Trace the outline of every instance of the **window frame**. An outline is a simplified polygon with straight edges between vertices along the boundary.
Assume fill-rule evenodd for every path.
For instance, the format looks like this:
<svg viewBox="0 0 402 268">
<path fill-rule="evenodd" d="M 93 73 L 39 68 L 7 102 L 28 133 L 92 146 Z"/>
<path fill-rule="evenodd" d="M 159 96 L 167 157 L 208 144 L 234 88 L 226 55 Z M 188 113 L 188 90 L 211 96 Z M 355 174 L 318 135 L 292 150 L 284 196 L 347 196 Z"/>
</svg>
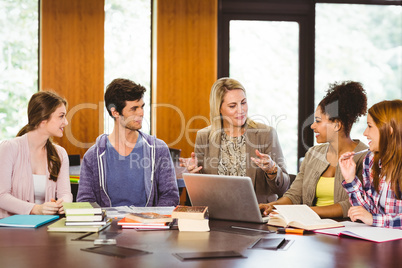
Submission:
<svg viewBox="0 0 402 268">
<path fill-rule="evenodd" d="M 219 0 L 218 5 L 218 77 L 229 76 L 229 28 L 230 20 L 257 20 L 280 21 L 291 21 L 298 22 L 300 27 L 299 48 L 299 95 L 298 104 L 298 144 L 297 155 L 298 159 L 305 156 L 308 149 L 314 145 L 314 137 L 312 131 L 308 128 L 302 126 L 306 122 L 312 122 L 315 106 L 314 102 L 315 90 L 315 11 L 316 3 L 349 4 L 378 5 L 402 5 L 402 1 L 397 0 L 393 1 L 383 0 L 334 0 L 330 1 L 320 0 L 313 1 L 307 0 L 272 0 L 268 1 L 264 0 Z"/>
<path fill-rule="evenodd" d="M 236 1 L 234 5 L 231 0 L 221 0 L 218 15 L 218 77 L 229 76 L 229 28 L 230 20 L 256 20 L 297 22 L 299 25 L 299 62 L 298 111 L 298 131 L 297 158 L 303 157 L 307 151 L 313 144 L 313 133 L 307 129 L 302 129 L 302 122 L 306 122 L 314 109 L 314 66 L 315 62 L 314 47 L 315 31 L 314 27 L 315 21 L 315 9 L 313 4 L 306 0 L 300 1 L 291 1 L 295 5 L 290 5 L 281 1 L 272 1 L 268 2 L 256 1 L 251 2 L 247 1 Z"/>
</svg>

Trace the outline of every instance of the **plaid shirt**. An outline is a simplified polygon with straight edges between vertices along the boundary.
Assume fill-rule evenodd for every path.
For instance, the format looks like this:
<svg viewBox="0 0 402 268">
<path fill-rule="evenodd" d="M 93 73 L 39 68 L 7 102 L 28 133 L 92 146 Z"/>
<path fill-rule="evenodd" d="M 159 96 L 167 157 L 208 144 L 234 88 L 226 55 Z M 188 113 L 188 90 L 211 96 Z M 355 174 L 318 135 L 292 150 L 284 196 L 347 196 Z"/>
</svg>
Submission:
<svg viewBox="0 0 402 268">
<path fill-rule="evenodd" d="M 342 182 L 343 188 L 348 192 L 350 201 L 353 206 L 362 206 L 373 215 L 373 226 L 396 228 L 402 228 L 402 201 L 395 198 L 394 192 L 391 187 L 391 183 L 387 185 L 384 177 L 380 179 L 379 188 L 379 192 L 376 191 L 373 184 L 373 178 L 372 169 L 374 162 L 374 153 L 369 152 L 364 160 L 363 167 L 363 186 L 357 177 L 350 183 Z M 382 191 L 386 191 L 386 196 L 385 207 L 382 207 L 379 202 Z"/>
</svg>

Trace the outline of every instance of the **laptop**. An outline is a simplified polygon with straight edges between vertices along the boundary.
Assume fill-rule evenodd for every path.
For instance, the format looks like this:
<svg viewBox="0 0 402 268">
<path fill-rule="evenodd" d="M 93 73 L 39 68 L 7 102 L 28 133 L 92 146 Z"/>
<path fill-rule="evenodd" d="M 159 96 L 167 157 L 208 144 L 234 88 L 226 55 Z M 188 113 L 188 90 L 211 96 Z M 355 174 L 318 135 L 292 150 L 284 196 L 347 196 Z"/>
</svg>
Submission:
<svg viewBox="0 0 402 268">
<path fill-rule="evenodd" d="M 188 195 L 192 205 L 195 206 L 208 206 L 209 216 L 211 219 L 215 219 L 262 223 L 266 223 L 270 217 L 262 217 L 258 204 L 253 185 L 250 177 L 229 176 L 206 174 L 202 174 L 182 173 Z"/>
</svg>

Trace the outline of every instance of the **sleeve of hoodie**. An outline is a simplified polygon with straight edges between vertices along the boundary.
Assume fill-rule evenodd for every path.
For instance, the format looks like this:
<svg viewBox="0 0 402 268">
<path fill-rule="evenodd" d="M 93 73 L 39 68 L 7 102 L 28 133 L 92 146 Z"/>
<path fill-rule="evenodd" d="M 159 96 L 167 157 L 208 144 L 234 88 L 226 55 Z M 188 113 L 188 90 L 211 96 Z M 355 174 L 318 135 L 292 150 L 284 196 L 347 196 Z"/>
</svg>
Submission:
<svg viewBox="0 0 402 268">
<path fill-rule="evenodd" d="M 81 165 L 79 185 L 77 195 L 77 202 L 97 202 L 100 200 L 96 200 L 95 192 L 95 183 L 99 182 L 97 171 L 97 162 L 94 147 L 91 147 L 85 154 L 82 161 Z"/>
<path fill-rule="evenodd" d="M 167 145 L 162 141 L 160 140 L 157 142 L 155 164 L 156 164 L 155 171 L 155 177 L 157 185 L 158 200 L 156 206 L 177 206 L 179 203 L 179 194 L 175 172 L 174 166 Z"/>
</svg>

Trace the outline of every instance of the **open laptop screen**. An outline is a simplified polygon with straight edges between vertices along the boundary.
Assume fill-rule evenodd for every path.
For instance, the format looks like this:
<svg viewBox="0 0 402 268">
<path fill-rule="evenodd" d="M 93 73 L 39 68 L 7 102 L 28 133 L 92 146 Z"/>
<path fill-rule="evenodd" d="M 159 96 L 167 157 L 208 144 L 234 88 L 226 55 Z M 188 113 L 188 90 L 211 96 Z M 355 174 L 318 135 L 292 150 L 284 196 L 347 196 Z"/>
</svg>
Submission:
<svg viewBox="0 0 402 268">
<path fill-rule="evenodd" d="M 198 174 L 184 173 L 183 177 L 190 200 L 193 206 L 208 206 L 210 218 L 215 219 L 232 220 L 237 221 L 256 222 L 260 223 L 268 221 L 267 216 L 264 220 L 261 215 L 251 179 L 248 177 L 215 175 L 209 174 Z"/>
</svg>

